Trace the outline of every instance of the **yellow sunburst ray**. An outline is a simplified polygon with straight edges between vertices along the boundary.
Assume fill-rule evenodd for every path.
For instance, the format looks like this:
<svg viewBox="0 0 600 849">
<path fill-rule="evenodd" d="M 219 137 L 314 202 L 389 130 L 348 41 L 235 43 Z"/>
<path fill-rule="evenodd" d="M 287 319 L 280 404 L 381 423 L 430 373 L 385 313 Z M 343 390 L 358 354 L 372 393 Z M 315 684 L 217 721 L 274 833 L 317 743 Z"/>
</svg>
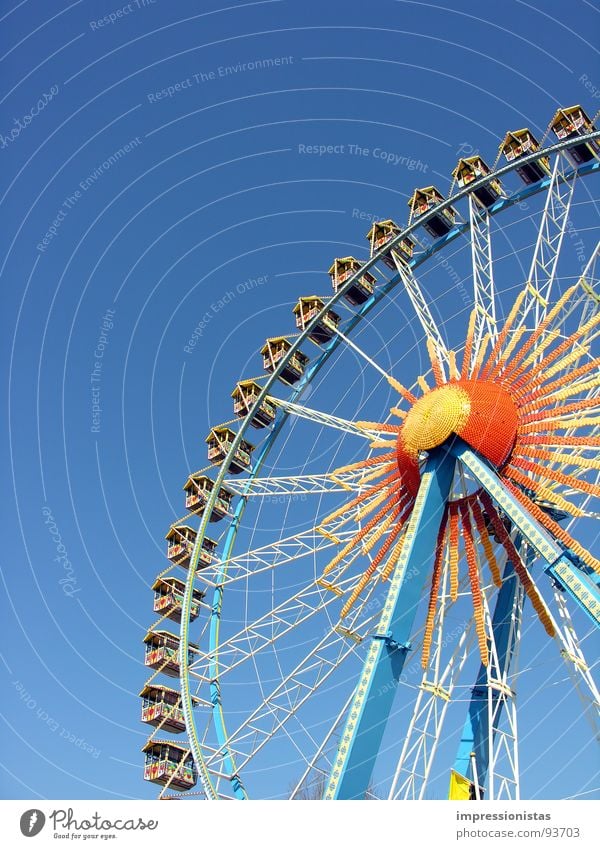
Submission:
<svg viewBox="0 0 600 849">
<path fill-rule="evenodd" d="M 505 377 L 509 378 L 515 374 L 515 370 L 518 365 L 535 344 L 542 336 L 578 288 L 578 283 L 568 288 L 551 310 L 547 313 L 546 317 L 536 329 L 531 334 L 529 338 L 516 353 L 505 373 Z M 539 348 L 537 348 L 534 360 L 538 356 L 539 352 Z"/>
<path fill-rule="evenodd" d="M 536 410 L 530 413 L 523 415 L 520 420 L 524 424 L 532 422 L 542 422 L 547 420 L 560 419 L 560 420 L 574 412 L 576 413 L 586 409 L 592 409 L 600 404 L 600 396 L 580 400 L 564 405 L 556 406 L 551 409 L 545 410 Z"/>
<path fill-rule="evenodd" d="M 393 377 L 388 375 L 387 379 L 390 384 L 409 404 L 413 404 L 417 400 L 415 395 L 398 381 Z"/>
<path fill-rule="evenodd" d="M 395 416 L 403 420 L 407 417 L 407 411 L 402 410 L 396 407 L 392 407 L 391 409 L 390 407 L 390 413 Z"/>
<path fill-rule="evenodd" d="M 496 364 L 490 373 L 488 380 L 495 380 L 505 368 L 507 362 L 512 354 L 514 349 L 522 338 L 526 331 L 526 328 L 520 327 L 514 331 L 506 347 L 502 352 Z M 502 374 L 502 378 L 504 379 L 504 374 Z"/>
<path fill-rule="evenodd" d="M 567 435 L 563 436 L 557 435 L 534 435 L 530 436 L 524 436 L 520 437 L 516 444 L 516 448 L 526 445 L 542 444 L 556 446 L 568 446 L 588 448 L 600 446 L 600 436 L 585 436 Z"/>
<path fill-rule="evenodd" d="M 358 545 L 373 528 L 385 515 L 388 511 L 395 506 L 391 500 L 386 502 L 379 512 L 361 529 L 325 567 L 323 571 L 323 576 L 327 575 L 352 549 Z"/>
<path fill-rule="evenodd" d="M 369 443 L 369 447 L 372 449 L 384 448 L 391 447 L 395 447 L 396 443 L 395 441 L 386 440 L 380 439 L 376 439 Z"/>
<path fill-rule="evenodd" d="M 573 551 L 582 561 L 596 572 L 600 574 L 600 562 L 542 509 L 537 506 L 529 497 L 516 486 L 509 481 L 505 481 L 506 485 L 511 493 L 531 514 L 534 518 L 538 521 L 569 549 Z"/>
<path fill-rule="evenodd" d="M 519 434 L 530 434 L 532 433 L 559 430 L 567 430 L 575 428 L 592 427 L 600 424 L 600 417 L 592 418 L 582 418 L 577 417 L 573 418 L 559 419 L 553 421 L 538 421 L 531 423 L 522 424 L 518 426 Z"/>
<path fill-rule="evenodd" d="M 456 352 L 453 350 L 448 350 L 449 368 L 450 380 L 458 380 L 460 377 L 460 373 L 457 366 Z"/>
<path fill-rule="evenodd" d="M 513 452 L 513 457 L 524 456 L 547 461 L 550 463 L 561 463 L 565 465 L 575 465 L 584 468 L 600 470 L 600 460 L 591 458 L 584 457 L 579 454 L 568 454 L 546 450 L 530 446 L 526 446 L 518 451 Z"/>
<path fill-rule="evenodd" d="M 393 460 L 395 457 L 395 452 L 388 452 L 388 453 L 350 464 L 345 465 L 338 468 L 332 473 L 335 477 L 343 473 L 357 470 Z"/>
<path fill-rule="evenodd" d="M 495 364 L 496 360 L 502 349 L 505 341 L 519 311 L 526 294 L 525 288 L 518 295 L 510 311 L 503 328 L 499 334 L 493 347 L 486 365 L 481 373 L 481 378 L 487 378 L 489 372 Z"/>
<path fill-rule="evenodd" d="M 505 477 L 536 493 L 540 497 L 555 504 L 558 509 L 562 509 L 570 515 L 577 517 L 581 517 L 585 515 L 583 510 L 575 505 L 553 490 L 536 480 L 530 478 L 517 468 L 513 466 L 507 466 L 504 471 Z"/>
<path fill-rule="evenodd" d="M 368 431 L 378 431 L 384 433 L 389 432 L 398 433 L 400 430 L 400 426 L 388 423 L 381 423 L 365 421 L 358 421 L 353 424 L 361 430 Z"/>
<path fill-rule="evenodd" d="M 547 370 L 548 366 L 567 351 L 572 348 L 581 339 L 587 335 L 591 329 L 600 323 L 600 312 L 599 312 L 558 345 L 553 351 L 549 352 L 539 364 L 535 367 L 535 373 L 541 370 Z M 529 374 L 524 374 L 511 384 L 515 389 L 519 388 L 523 383 L 528 380 Z M 523 365 L 525 366 L 529 360 L 534 361 L 537 359 L 540 351 L 540 345 Z M 591 340 L 588 339 L 582 347 L 589 346 Z"/>
<path fill-rule="evenodd" d="M 517 389 L 513 389 L 513 397 L 519 400 L 533 396 L 535 392 L 545 389 L 542 385 L 552 377 L 568 368 L 574 363 L 589 353 L 589 346 L 583 346 L 577 345 L 550 368 L 540 366 L 540 368 L 531 371 L 530 374 L 531 379 L 524 383 Z"/>
<path fill-rule="evenodd" d="M 422 374 L 417 378 L 417 382 L 420 388 L 424 394 L 429 392 L 430 388 L 430 387 L 425 378 Z"/>
<path fill-rule="evenodd" d="M 356 586 L 350 595 L 342 609 L 340 615 L 342 619 L 348 614 L 374 574 L 377 568 L 398 536 L 403 531 L 405 520 L 400 519 L 397 524 L 387 537 L 378 553 L 360 578 Z"/>
<path fill-rule="evenodd" d="M 320 528 L 330 523 L 337 518 L 349 510 L 359 505 L 369 498 L 377 494 L 382 488 L 387 487 L 395 482 L 399 477 L 398 473 L 394 472 L 382 481 L 379 482 L 332 512 L 321 521 Z"/>
<path fill-rule="evenodd" d="M 472 374 L 473 378 L 477 378 L 481 370 L 488 346 L 491 339 L 491 335 L 488 331 L 483 338 L 473 367 Z"/>
<path fill-rule="evenodd" d="M 600 374 L 590 380 L 577 382 L 568 385 L 558 391 L 554 391 L 549 395 L 545 395 L 529 403 L 525 404 L 520 408 L 523 412 L 528 413 L 533 410 L 542 408 L 558 401 L 562 401 L 568 398 L 581 393 L 586 392 L 599 386 L 600 384 Z"/>
<path fill-rule="evenodd" d="M 450 596 L 452 601 L 456 601 L 458 596 L 458 585 L 459 535 L 459 528 L 458 507 L 456 502 L 450 502 L 449 507 L 449 561 L 450 583 Z"/>
</svg>

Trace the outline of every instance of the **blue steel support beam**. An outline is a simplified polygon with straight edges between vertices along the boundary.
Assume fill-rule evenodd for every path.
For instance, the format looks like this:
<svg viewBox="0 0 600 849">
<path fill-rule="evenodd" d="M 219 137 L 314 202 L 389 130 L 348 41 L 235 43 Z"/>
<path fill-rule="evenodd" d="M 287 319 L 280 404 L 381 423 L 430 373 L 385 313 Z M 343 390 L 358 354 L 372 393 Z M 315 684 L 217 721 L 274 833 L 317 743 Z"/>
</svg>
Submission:
<svg viewBox="0 0 600 849">
<path fill-rule="evenodd" d="M 596 627 L 600 627 L 600 588 L 592 576 L 572 560 L 545 528 L 540 525 L 512 495 L 506 488 L 494 469 L 486 460 L 472 450 L 461 440 L 457 438 L 450 449 L 453 454 L 468 470 L 512 522 L 538 555 L 545 561 L 544 571 L 557 582 L 562 589 L 567 592 L 589 617 Z"/>
<path fill-rule="evenodd" d="M 359 799 L 365 797 L 395 695 L 395 686 L 399 680 L 408 651 L 415 616 L 429 565 L 434 553 L 434 543 L 452 485 L 456 459 L 443 447 L 431 452 L 421 479 L 421 483 L 406 534 L 404 546 L 393 577 L 376 633 L 373 637 L 348 715 L 324 797 L 328 799 Z"/>
<path fill-rule="evenodd" d="M 487 668 L 481 663 L 472 694 L 470 704 L 453 768 L 458 773 L 474 781 L 471 753 L 474 753 L 477 772 L 477 783 L 482 788 L 485 784 L 489 763 L 489 718 L 488 707 Z M 514 613 L 517 586 L 517 580 L 512 563 L 507 561 L 504 569 L 502 586 L 498 594 L 492 621 L 492 628 L 498 659 L 498 668 L 494 677 L 501 679 L 510 666 L 515 647 L 515 629 L 511 627 Z M 500 695 L 499 691 L 492 691 L 493 711 Z M 489 663 L 495 663 L 492 657 Z"/>
</svg>

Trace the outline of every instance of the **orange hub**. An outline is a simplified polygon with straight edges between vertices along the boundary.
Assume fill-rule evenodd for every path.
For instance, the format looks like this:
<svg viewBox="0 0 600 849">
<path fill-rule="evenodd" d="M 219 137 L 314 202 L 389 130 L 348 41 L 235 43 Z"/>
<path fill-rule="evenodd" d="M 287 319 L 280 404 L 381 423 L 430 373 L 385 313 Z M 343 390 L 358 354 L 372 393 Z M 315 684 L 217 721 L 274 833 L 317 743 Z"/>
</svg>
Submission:
<svg viewBox="0 0 600 849">
<path fill-rule="evenodd" d="M 485 457 L 496 467 L 502 466 L 510 456 L 517 434 L 518 416 L 516 407 L 510 393 L 500 384 L 483 380 L 468 380 L 464 379 L 443 385 L 427 392 L 414 403 L 408 413 L 398 437 L 397 448 L 398 465 L 410 489 L 415 493 L 419 482 L 418 461 L 419 453 L 440 446 L 453 434 L 457 434 L 476 451 Z"/>
</svg>

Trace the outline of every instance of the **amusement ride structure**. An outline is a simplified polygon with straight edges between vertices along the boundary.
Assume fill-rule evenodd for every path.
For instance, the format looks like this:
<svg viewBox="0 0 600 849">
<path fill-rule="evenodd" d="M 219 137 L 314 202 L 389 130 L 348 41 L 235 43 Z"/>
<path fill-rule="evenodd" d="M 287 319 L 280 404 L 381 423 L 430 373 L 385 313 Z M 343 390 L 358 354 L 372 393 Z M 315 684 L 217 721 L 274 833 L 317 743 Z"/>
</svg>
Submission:
<svg viewBox="0 0 600 849">
<path fill-rule="evenodd" d="M 595 499 L 600 495 L 600 358 L 593 352 L 600 330 L 599 296 L 595 284 L 596 248 L 567 283 L 557 271 L 579 185 L 600 167 L 600 134 L 580 105 L 558 110 L 548 129 L 559 141 L 544 145 L 527 128 L 506 134 L 492 168 L 478 154 L 459 160 L 448 199 L 433 186 L 416 189 L 409 201 L 410 217 L 404 228 L 390 219 L 375 222 L 369 231 L 370 259 L 336 258 L 329 270 L 334 293 L 300 297 L 293 311 L 298 334 L 268 338 L 261 350 L 265 375 L 239 381 L 232 392 L 235 420 L 213 427 L 207 437 L 209 466 L 190 475 L 184 485 L 186 514 L 167 531 L 168 564 L 153 584 L 156 621 L 147 632 L 145 662 L 153 674 L 142 689 L 142 720 L 154 727 L 145 747 L 144 778 L 160 785 L 161 798 L 243 799 L 268 794 L 289 798 L 430 799 L 433 777 L 441 774 L 450 799 L 519 799 L 521 793 L 517 699 L 519 649 L 525 630 L 538 631 L 560 654 L 593 735 L 598 738 L 600 697 L 583 649 L 600 622 L 600 562 L 594 554 Z M 349 350 L 391 397 L 391 410 L 381 421 L 347 418 L 303 403 L 310 383 L 336 351 Z M 360 322 L 396 288 L 418 321 L 422 375 L 386 368 L 354 341 Z M 458 238 L 470 247 L 471 305 L 453 348 L 415 272 Z M 500 213 L 536 195 L 543 197 L 535 238 L 521 282 L 499 303 L 491 224 Z M 310 428 L 335 434 L 343 456 L 327 469 L 291 474 L 268 467 L 268 454 L 291 427 L 306 455 L 316 442 Z M 522 183 L 509 194 L 502 180 L 514 174 Z M 247 508 L 260 510 L 248 527 L 241 522 Z M 458 726 L 448 720 L 453 709 L 461 716 Z"/>
</svg>

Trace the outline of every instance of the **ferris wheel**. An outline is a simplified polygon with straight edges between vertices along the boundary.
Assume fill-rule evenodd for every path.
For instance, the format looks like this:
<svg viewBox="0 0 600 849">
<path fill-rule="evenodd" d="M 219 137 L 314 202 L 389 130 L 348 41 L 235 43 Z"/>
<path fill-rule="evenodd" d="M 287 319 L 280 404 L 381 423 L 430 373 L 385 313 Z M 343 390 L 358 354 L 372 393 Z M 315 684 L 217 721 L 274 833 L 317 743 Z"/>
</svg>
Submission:
<svg viewBox="0 0 600 849">
<path fill-rule="evenodd" d="M 209 465 L 189 475 L 184 485 L 186 514 L 167 531 L 168 563 L 153 584 L 156 621 L 145 636 L 145 664 L 152 672 L 142 691 L 142 720 L 153 727 L 145 752 L 144 778 L 159 785 L 161 798 L 421 799 L 443 794 L 454 799 L 520 799 L 519 716 L 536 705 L 518 658 L 529 634 L 562 661 L 592 739 L 598 737 L 600 697 L 585 650 L 600 621 L 600 561 L 595 554 L 600 486 L 600 360 L 595 346 L 600 331 L 595 248 L 569 276 L 560 269 L 574 213 L 589 176 L 600 169 L 600 133 L 580 105 L 558 110 L 548 128 L 559 140 L 544 147 L 527 128 L 506 134 L 492 168 L 478 154 L 459 160 L 448 199 L 434 185 L 414 190 L 404 228 L 390 219 L 374 222 L 368 234 L 370 258 L 337 257 L 329 270 L 334 293 L 301 296 L 293 310 L 297 332 L 268 338 L 260 350 L 265 374 L 240 380 L 232 391 L 234 420 L 213 426 L 207 437 Z M 429 294 L 424 282 L 430 268 L 452 270 L 459 259 L 443 259 L 454 245 L 465 245 L 469 290 L 464 309 Z M 496 243 L 511 244 L 501 225 L 511 210 L 532 209 L 533 198 L 540 202 L 526 220 L 536 228 L 517 258 L 521 279 L 503 283 Z M 406 333 L 378 348 L 362 333 L 398 301 L 408 314 L 415 342 Z M 349 363 L 361 377 L 359 400 Z M 521 181 L 511 192 L 503 178 Z"/>
</svg>

